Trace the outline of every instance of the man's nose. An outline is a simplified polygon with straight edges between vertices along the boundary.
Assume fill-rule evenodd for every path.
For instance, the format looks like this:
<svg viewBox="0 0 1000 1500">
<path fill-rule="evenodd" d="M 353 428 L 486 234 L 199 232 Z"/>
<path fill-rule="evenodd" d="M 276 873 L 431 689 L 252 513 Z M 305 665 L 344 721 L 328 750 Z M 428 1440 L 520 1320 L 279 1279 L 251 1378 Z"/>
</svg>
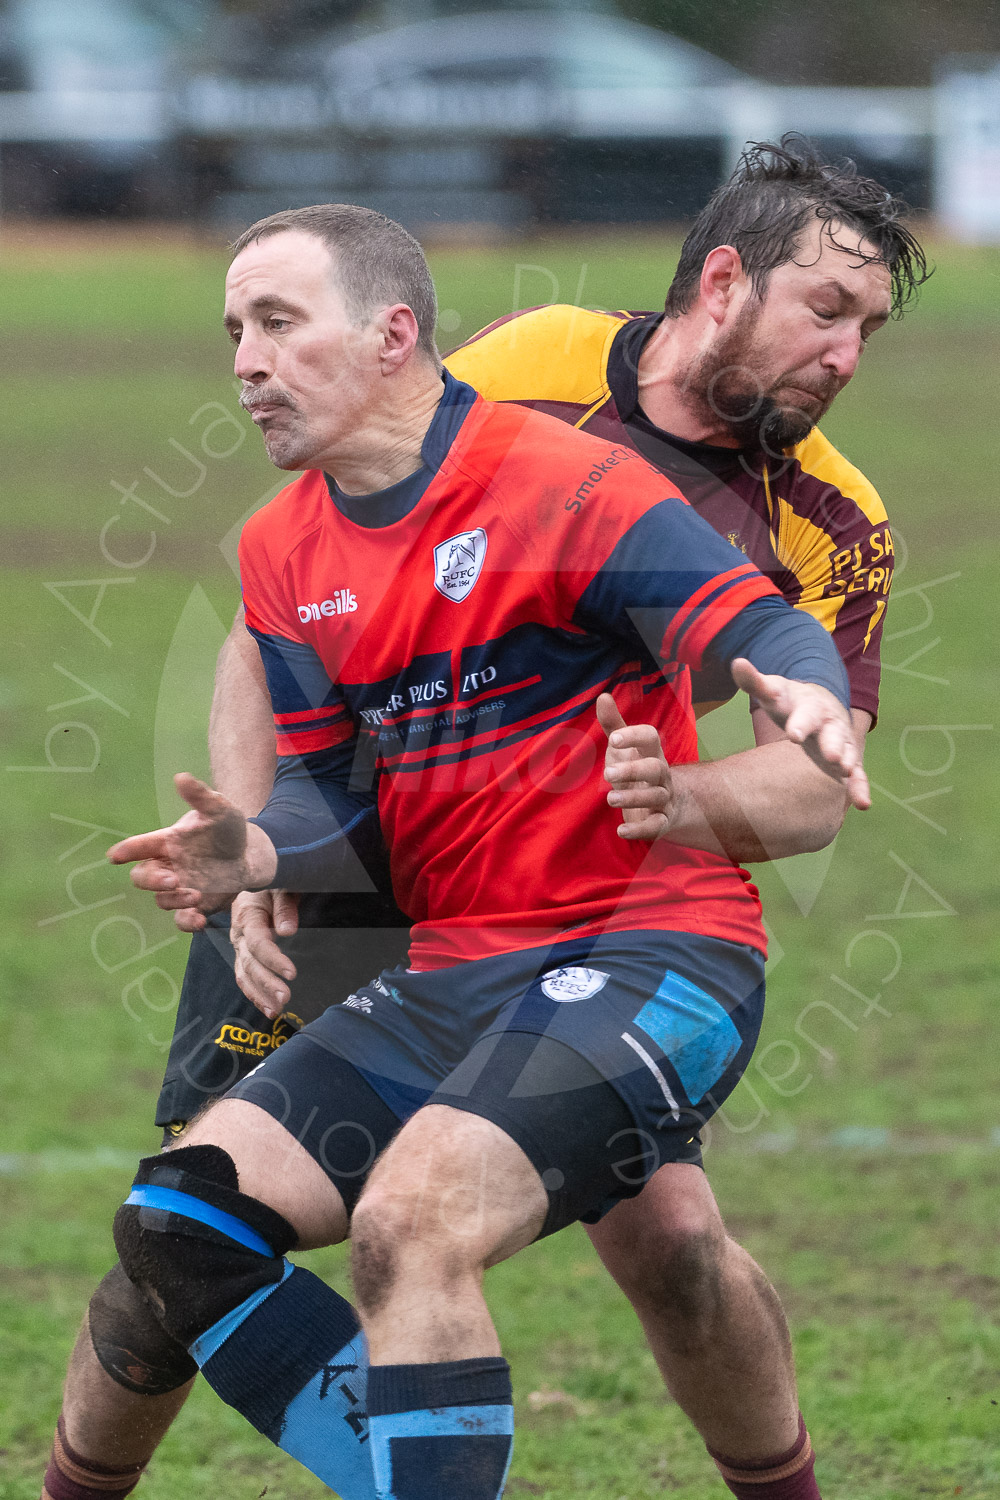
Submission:
<svg viewBox="0 0 1000 1500">
<path fill-rule="evenodd" d="M 234 371 L 237 377 L 247 383 L 258 384 L 268 379 L 273 374 L 274 368 L 268 340 L 254 330 L 245 328 L 241 335 L 234 362 Z"/>
<path fill-rule="evenodd" d="M 839 332 L 837 337 L 831 341 L 824 353 L 822 360 L 824 367 L 834 373 L 843 384 L 849 381 L 856 371 L 863 347 L 859 330 L 847 328 Z"/>
</svg>

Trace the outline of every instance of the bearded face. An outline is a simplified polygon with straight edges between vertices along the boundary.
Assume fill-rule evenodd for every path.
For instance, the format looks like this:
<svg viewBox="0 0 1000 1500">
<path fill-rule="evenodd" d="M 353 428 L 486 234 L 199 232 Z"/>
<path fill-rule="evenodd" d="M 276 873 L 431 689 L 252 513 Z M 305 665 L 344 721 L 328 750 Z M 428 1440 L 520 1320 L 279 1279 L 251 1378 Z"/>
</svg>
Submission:
<svg viewBox="0 0 1000 1500">
<path fill-rule="evenodd" d="M 826 412 L 844 383 L 833 373 L 797 371 L 783 363 L 781 342 L 768 331 L 767 300 L 752 299 L 742 308 L 734 325 L 697 361 L 686 382 L 686 395 L 701 405 L 715 426 L 721 417 L 741 447 L 761 450 L 778 458 L 784 449 L 801 442 Z"/>
</svg>

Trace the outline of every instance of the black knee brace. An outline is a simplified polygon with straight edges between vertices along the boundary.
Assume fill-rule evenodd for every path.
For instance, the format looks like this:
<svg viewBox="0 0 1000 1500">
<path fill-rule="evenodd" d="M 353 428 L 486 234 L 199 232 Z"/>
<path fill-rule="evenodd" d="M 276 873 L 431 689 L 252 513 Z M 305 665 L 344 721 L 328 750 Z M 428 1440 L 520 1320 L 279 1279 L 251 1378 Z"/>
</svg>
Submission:
<svg viewBox="0 0 1000 1500">
<path fill-rule="evenodd" d="M 198 1366 L 184 1346 L 166 1332 L 141 1294 L 118 1263 L 106 1275 L 91 1298 L 88 1313 L 89 1330 L 95 1355 L 106 1372 L 120 1385 L 136 1394 L 152 1396 L 164 1395 L 182 1386 L 197 1373 Z"/>
<path fill-rule="evenodd" d="M 227 1152 L 214 1145 L 195 1145 L 141 1160 L 130 1197 L 118 1212 L 114 1224 L 115 1242 L 125 1273 L 150 1304 L 166 1332 L 186 1347 L 253 1293 L 283 1277 L 285 1253 L 295 1245 L 297 1237 L 291 1224 L 267 1205 L 240 1192 L 236 1167 Z"/>
</svg>

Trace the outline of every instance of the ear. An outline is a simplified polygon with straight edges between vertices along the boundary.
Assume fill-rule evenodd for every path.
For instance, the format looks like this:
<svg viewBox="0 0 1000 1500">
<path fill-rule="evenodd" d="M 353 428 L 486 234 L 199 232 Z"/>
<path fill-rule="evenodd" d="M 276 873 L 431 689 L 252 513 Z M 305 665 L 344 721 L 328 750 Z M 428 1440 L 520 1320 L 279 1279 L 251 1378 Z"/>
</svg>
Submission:
<svg viewBox="0 0 1000 1500">
<path fill-rule="evenodd" d="M 383 375 L 393 374 L 407 363 L 416 348 L 419 335 L 417 320 L 412 310 L 406 304 L 396 304 L 382 309 L 376 316 L 375 323 L 377 338 L 379 366 Z"/>
<path fill-rule="evenodd" d="M 699 287 L 700 300 L 711 318 L 719 325 L 723 322 L 735 299 L 744 289 L 746 281 L 739 252 L 732 246 L 725 245 L 714 248 L 708 255 L 703 264 Z"/>
</svg>

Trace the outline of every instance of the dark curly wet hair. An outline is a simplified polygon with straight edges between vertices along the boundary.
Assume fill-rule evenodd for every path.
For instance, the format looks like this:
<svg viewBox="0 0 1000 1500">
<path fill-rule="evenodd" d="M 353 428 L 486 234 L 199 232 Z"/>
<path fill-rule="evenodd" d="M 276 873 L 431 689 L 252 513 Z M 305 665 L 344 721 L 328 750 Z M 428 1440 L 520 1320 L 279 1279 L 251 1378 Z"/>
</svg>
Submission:
<svg viewBox="0 0 1000 1500">
<path fill-rule="evenodd" d="M 770 271 L 794 259 L 801 236 L 813 217 L 830 226 L 836 222 L 859 232 L 876 250 L 868 259 L 888 267 L 892 286 L 892 315 L 898 318 L 930 274 L 923 248 L 903 220 L 908 211 L 906 203 L 872 179 L 860 174 L 854 162 L 846 158 L 834 163 L 824 161 L 810 141 L 795 134 L 784 134 L 779 143 L 751 142 L 730 179 L 717 190 L 697 218 L 682 247 L 680 258 L 665 304 L 669 317 L 689 312 L 695 300 L 706 255 L 721 244 L 734 246 L 759 298 L 764 296 Z"/>
</svg>

